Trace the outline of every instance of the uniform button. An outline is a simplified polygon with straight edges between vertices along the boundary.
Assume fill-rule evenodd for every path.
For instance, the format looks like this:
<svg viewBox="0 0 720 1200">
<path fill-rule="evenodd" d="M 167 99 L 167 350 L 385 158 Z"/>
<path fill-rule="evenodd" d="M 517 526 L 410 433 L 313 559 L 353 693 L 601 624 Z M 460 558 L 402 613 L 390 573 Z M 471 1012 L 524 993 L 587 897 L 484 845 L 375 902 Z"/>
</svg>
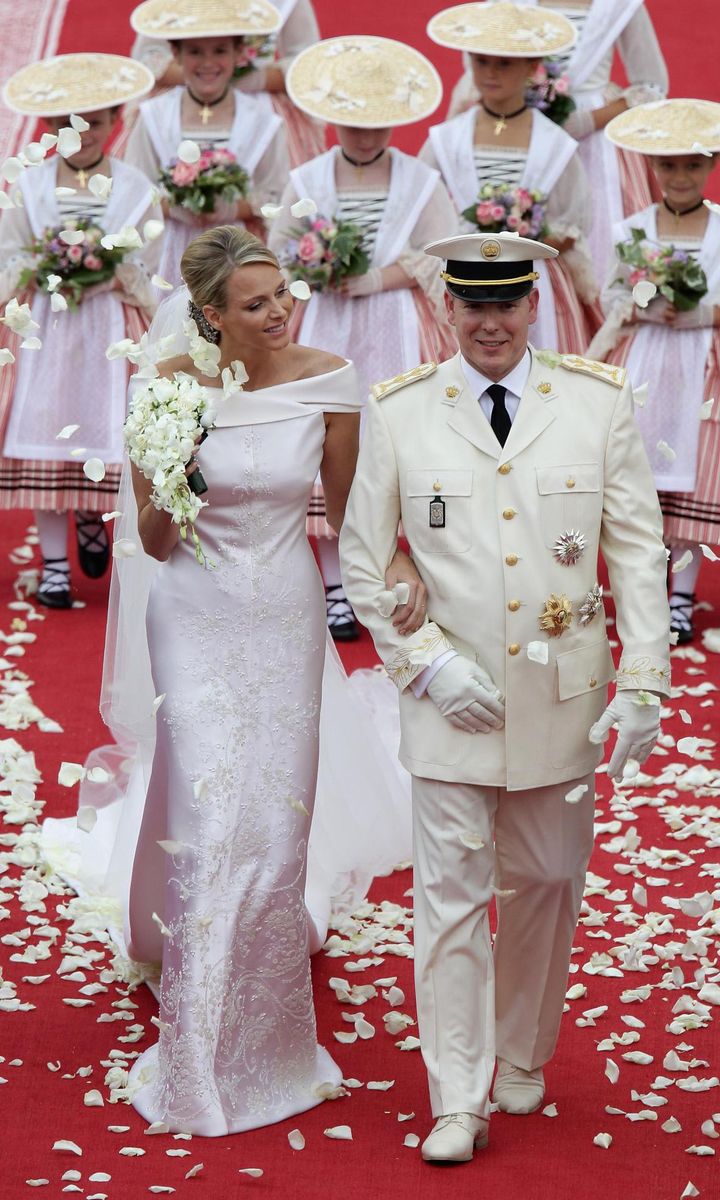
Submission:
<svg viewBox="0 0 720 1200">
<path fill-rule="evenodd" d="M 515 510 L 509 509 L 505 509 L 502 514 L 503 518 L 507 521 L 512 520 L 516 514 Z"/>
<path fill-rule="evenodd" d="M 597 685 L 597 679 L 593 677 L 592 676 L 589 680 L 589 687 L 594 689 Z"/>
<path fill-rule="evenodd" d="M 441 492 L 442 488 L 442 484 L 440 482 L 436 481 L 433 484 L 433 490 L 437 493 Z"/>
<path fill-rule="evenodd" d="M 576 480 L 572 477 L 568 477 L 566 481 L 566 486 L 569 490 L 576 486 Z"/>
<path fill-rule="evenodd" d="M 514 643 L 509 645 L 508 650 L 509 655 L 514 656 L 518 655 L 520 653 L 521 647 L 519 644 Z"/>
<path fill-rule="evenodd" d="M 517 565 L 518 561 L 518 556 L 515 554 L 510 554 L 506 556 L 505 561 L 508 566 L 513 566 Z"/>
<path fill-rule="evenodd" d="M 517 612 L 521 607 L 521 603 L 518 599 L 513 599 L 508 603 L 508 607 L 509 611 L 513 612 Z"/>
<path fill-rule="evenodd" d="M 501 475 L 507 475 L 511 472 L 512 468 L 511 464 L 507 463 L 503 463 L 498 469 Z"/>
</svg>

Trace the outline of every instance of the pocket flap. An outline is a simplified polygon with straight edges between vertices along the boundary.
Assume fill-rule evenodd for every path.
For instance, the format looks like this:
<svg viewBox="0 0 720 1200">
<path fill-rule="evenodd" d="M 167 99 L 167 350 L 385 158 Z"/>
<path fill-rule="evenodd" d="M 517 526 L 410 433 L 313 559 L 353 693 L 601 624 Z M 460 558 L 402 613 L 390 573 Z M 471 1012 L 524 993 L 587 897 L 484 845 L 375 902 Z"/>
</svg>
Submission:
<svg viewBox="0 0 720 1200">
<path fill-rule="evenodd" d="M 615 678 L 615 669 L 608 641 L 604 640 L 557 655 L 559 697 L 561 701 L 601 688 L 610 682 Z"/>
<path fill-rule="evenodd" d="M 439 468 L 435 470 L 408 470 L 406 474 L 406 493 L 408 497 L 459 496 L 470 496 L 472 492 L 472 484 L 473 474 L 472 470 L 447 470 Z"/>
<path fill-rule="evenodd" d="M 538 491 L 540 495 L 560 493 L 596 492 L 600 490 L 600 473 L 598 464 L 570 465 L 556 466 L 536 469 Z"/>
</svg>

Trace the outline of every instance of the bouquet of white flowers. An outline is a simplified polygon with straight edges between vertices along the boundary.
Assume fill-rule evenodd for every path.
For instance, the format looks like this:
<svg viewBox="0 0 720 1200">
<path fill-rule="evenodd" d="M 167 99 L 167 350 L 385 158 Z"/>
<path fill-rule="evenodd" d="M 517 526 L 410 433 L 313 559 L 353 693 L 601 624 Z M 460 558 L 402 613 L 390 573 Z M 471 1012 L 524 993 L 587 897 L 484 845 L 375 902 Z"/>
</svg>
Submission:
<svg viewBox="0 0 720 1200">
<path fill-rule="evenodd" d="M 168 513 L 179 526 L 181 538 L 186 539 L 189 524 L 196 557 L 201 566 L 205 564 L 205 557 L 194 523 L 204 504 L 197 493 L 207 490 L 203 480 L 186 475 L 186 467 L 191 458 L 196 444 L 214 425 L 216 413 L 211 392 L 190 375 L 176 372 L 173 379 L 159 377 L 149 380 L 144 388 L 135 392 L 124 428 L 124 436 L 130 460 L 153 485 L 151 500 L 155 507 Z"/>
</svg>

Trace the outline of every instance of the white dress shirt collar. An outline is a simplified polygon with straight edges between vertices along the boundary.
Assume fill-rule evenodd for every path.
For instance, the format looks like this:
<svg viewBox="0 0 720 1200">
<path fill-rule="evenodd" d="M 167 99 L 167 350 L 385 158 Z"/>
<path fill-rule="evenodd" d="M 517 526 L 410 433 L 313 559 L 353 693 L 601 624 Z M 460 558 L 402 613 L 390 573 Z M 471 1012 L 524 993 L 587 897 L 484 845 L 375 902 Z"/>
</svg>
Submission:
<svg viewBox="0 0 720 1200">
<path fill-rule="evenodd" d="M 530 374 L 532 362 L 529 348 L 518 364 L 505 376 L 501 380 L 494 381 L 488 378 L 475 368 L 461 355 L 460 360 L 464 377 L 478 399 L 480 399 L 495 382 L 506 388 L 509 395 L 516 398 L 519 403 Z"/>
</svg>

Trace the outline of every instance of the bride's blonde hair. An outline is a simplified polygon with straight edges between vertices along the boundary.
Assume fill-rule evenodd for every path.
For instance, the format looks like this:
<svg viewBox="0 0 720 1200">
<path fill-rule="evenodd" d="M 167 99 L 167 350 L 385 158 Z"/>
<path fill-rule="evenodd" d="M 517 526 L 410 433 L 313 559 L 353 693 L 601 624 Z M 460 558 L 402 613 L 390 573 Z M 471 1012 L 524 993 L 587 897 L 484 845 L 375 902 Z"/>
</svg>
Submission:
<svg viewBox="0 0 720 1200">
<path fill-rule="evenodd" d="M 242 266 L 254 263 L 266 263 L 279 269 L 278 260 L 271 250 L 258 238 L 244 229 L 231 225 L 223 225 L 203 232 L 189 244 L 181 258 L 181 274 L 189 290 L 193 302 L 198 309 L 210 305 L 220 311 L 224 311 L 227 301 L 227 282 L 233 271 Z"/>
</svg>

